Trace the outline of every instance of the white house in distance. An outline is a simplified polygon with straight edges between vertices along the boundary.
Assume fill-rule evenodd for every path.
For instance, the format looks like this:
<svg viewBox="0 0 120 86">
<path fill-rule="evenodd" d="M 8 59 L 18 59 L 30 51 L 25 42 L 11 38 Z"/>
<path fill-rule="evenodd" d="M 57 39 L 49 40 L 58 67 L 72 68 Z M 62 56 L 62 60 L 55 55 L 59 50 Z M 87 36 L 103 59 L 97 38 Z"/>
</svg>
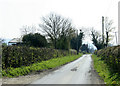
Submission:
<svg viewBox="0 0 120 86">
<path fill-rule="evenodd" d="M 120 45 L 120 0 L 118 3 L 118 45 Z"/>
<path fill-rule="evenodd" d="M 14 38 L 8 42 L 8 45 L 12 44 L 13 45 L 21 44 L 22 42 L 22 38 Z"/>
</svg>

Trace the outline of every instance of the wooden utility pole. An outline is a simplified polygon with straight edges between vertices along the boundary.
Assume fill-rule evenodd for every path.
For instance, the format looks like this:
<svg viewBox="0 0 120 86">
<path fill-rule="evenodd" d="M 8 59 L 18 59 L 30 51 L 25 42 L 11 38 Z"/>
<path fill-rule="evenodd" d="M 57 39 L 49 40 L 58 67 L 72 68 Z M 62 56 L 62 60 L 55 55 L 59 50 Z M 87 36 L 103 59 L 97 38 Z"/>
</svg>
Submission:
<svg viewBox="0 0 120 86">
<path fill-rule="evenodd" d="M 117 45 L 117 32 L 115 32 L 116 43 Z"/>
<path fill-rule="evenodd" d="M 102 40 L 104 44 L 104 16 L 102 16 Z"/>
</svg>

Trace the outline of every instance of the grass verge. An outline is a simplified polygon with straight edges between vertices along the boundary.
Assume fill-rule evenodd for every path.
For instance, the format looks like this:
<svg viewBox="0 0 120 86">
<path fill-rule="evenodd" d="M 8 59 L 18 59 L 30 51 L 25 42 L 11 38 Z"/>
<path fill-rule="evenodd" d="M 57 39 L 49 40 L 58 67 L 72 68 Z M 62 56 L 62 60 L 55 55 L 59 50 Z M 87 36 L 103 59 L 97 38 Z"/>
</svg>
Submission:
<svg viewBox="0 0 120 86">
<path fill-rule="evenodd" d="M 35 63 L 29 66 L 24 66 L 17 68 L 9 68 L 6 70 L 2 70 L 2 76 L 5 77 L 3 76 L 8 77 L 14 77 L 26 75 L 31 73 L 32 72 L 38 72 L 49 69 L 55 68 L 63 65 L 67 63 L 77 59 L 81 56 L 82 56 L 81 52 L 79 55 L 74 55 L 70 56 L 72 55 L 68 56 L 62 57 L 50 59 L 50 60 L 39 62 L 41 63 Z"/>
<path fill-rule="evenodd" d="M 120 85 L 120 77 L 118 73 L 116 73 L 112 74 L 109 67 L 104 61 L 105 60 L 101 60 L 101 57 L 97 57 L 97 56 L 93 54 L 92 57 L 92 58 L 94 62 L 94 67 L 96 71 L 97 71 L 99 75 L 104 81 L 104 82 L 110 86 Z"/>
</svg>

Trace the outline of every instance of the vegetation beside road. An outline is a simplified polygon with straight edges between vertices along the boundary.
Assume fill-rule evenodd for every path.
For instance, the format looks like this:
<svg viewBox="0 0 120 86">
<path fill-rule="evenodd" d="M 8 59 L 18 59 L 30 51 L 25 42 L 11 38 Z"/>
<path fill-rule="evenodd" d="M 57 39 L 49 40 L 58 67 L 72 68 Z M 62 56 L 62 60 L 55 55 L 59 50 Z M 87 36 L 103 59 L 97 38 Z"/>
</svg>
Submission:
<svg viewBox="0 0 120 86">
<path fill-rule="evenodd" d="M 94 67 L 100 76 L 104 81 L 105 82 L 107 83 L 105 84 L 116 84 L 120 85 L 120 56 L 119 51 L 120 53 L 119 49 L 120 51 L 120 46 L 113 46 L 115 47 L 110 47 L 103 49 L 100 50 L 95 52 L 96 55 L 93 54 L 92 56 L 94 63 Z"/>
<path fill-rule="evenodd" d="M 8 45 L 8 46 L 4 44 L 3 40 L 1 40 L 3 48 L 2 58 L 2 62 L 3 76 L 11 77 L 29 74 L 30 73 L 34 71 L 41 71 L 45 69 L 48 69 L 57 67 L 67 63 L 76 59 L 80 56 L 79 55 L 75 55 L 80 52 L 87 53 L 93 53 L 95 49 L 91 44 L 90 48 L 89 43 L 85 44 L 83 44 L 83 38 L 88 38 L 84 35 L 87 35 L 91 37 L 91 40 L 96 47 L 98 51 L 94 53 L 98 56 L 93 56 L 96 61 L 95 63 L 97 64 L 97 62 L 103 64 L 106 68 L 102 68 L 106 70 L 112 70 L 110 71 L 112 75 L 110 77 L 114 76 L 114 73 L 116 76 L 120 75 L 120 54 L 116 53 L 120 51 L 120 46 L 117 47 L 119 48 L 113 47 L 108 47 L 112 44 L 109 44 L 111 37 L 110 33 L 113 31 L 114 27 L 112 27 L 112 20 L 108 20 L 108 18 L 105 19 L 105 33 L 107 34 L 102 33 L 102 35 L 92 28 L 91 27 L 90 31 L 84 30 L 86 29 L 82 27 L 81 29 L 77 28 L 74 27 L 70 19 L 61 16 L 53 13 L 47 16 L 43 17 L 42 18 L 42 23 L 39 24 L 40 30 L 35 27 L 26 26 L 22 28 L 21 29 L 21 38 L 19 38 L 19 40 L 15 38 L 14 41 L 8 42 L 12 44 L 13 45 Z M 99 65 L 97 70 L 101 70 L 102 73 L 103 72 L 105 72 L 100 69 Z M 74 49 L 73 52 L 69 50 Z M 116 82 L 109 82 L 112 83 L 118 83 Z M 43 33 L 41 35 L 39 31 Z M 104 73 L 103 73 L 104 77 L 105 77 Z M 115 77 L 115 79 L 117 78 L 119 77 Z"/>
<path fill-rule="evenodd" d="M 84 37 L 84 32 L 80 29 L 78 30 L 80 30 L 79 34 L 77 28 L 74 27 L 72 23 L 69 19 L 53 13 L 51 14 L 47 15 L 49 16 L 42 17 L 42 22 L 40 25 L 39 23 L 40 29 L 37 31 L 37 28 L 33 27 L 26 26 L 22 28 L 21 29 L 21 38 L 20 38 L 14 42 L 9 42 L 13 44 L 8 46 L 3 46 L 2 63 L 3 72 L 3 76 L 11 77 L 14 76 L 24 75 L 28 74 L 33 71 L 40 71 L 44 69 L 54 68 L 55 67 L 65 64 L 78 58 L 79 57 L 78 53 L 79 55 L 80 46 L 82 46 L 82 41 Z M 76 43 L 75 44 L 73 43 L 75 42 L 71 41 L 74 37 Z M 38 31 L 42 31 L 43 34 L 40 34 Z M 70 50 L 72 49 L 73 51 Z M 56 62 L 58 63 L 55 63 Z"/>
<path fill-rule="evenodd" d="M 45 61 L 50 59 L 64 56 L 71 55 L 76 55 L 77 53 L 76 51 L 60 50 L 57 49 L 43 48 L 27 47 L 25 46 L 9 46 L 7 47 L 3 47 L 2 60 L 2 68 L 4 69 L 8 69 L 10 67 L 16 68 L 18 67 L 25 66 L 29 66 L 31 64 L 38 62 Z"/>
<path fill-rule="evenodd" d="M 107 65 L 111 68 L 112 73 L 119 73 L 120 75 L 120 46 L 112 46 L 114 47 L 109 47 L 99 50 L 96 52 L 94 53 L 99 57 L 100 56 L 102 60 L 104 60 Z"/>
<path fill-rule="evenodd" d="M 63 65 L 74 60 L 75 60 L 81 56 L 83 55 L 80 53 L 77 55 L 70 55 L 62 57 L 54 58 L 53 58 L 49 60 L 44 61 L 35 63 L 28 66 L 23 66 L 16 68 L 12 68 L 12 67 L 8 69 L 4 70 L 2 70 L 2 74 L 4 78 L 4 76 L 7 77 L 14 77 L 26 75 L 31 73 L 32 72 L 40 72 L 41 71 L 50 69 L 58 67 Z"/>
</svg>

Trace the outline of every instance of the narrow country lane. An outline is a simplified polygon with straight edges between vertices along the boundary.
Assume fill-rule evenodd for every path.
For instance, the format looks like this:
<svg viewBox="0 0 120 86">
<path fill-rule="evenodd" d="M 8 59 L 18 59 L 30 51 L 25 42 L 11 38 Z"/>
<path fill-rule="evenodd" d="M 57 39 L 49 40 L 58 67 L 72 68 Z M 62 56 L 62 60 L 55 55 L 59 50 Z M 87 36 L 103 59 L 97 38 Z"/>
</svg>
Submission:
<svg viewBox="0 0 120 86">
<path fill-rule="evenodd" d="M 47 75 L 42 78 L 32 82 L 31 84 L 104 84 L 104 82 L 103 81 L 99 79 L 99 77 L 96 72 L 95 72 L 93 68 L 93 64 L 91 56 L 91 54 L 87 54 L 85 55 L 84 55 L 78 59 L 62 67 L 57 70 L 54 71 Z"/>
</svg>

